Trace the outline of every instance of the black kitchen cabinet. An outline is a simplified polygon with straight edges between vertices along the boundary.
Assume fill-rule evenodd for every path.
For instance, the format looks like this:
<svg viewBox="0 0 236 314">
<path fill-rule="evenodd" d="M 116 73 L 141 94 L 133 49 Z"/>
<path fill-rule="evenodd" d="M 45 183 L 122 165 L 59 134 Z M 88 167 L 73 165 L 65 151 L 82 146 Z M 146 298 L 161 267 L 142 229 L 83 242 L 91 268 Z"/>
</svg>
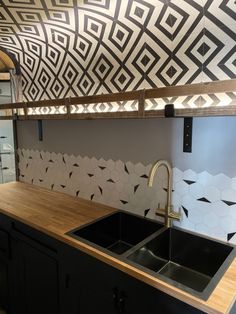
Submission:
<svg viewBox="0 0 236 314">
<path fill-rule="evenodd" d="M 64 269 L 64 282 L 67 277 L 67 285 L 65 285 L 64 302 L 64 309 L 62 313 L 79 314 L 94 314 L 98 313 L 107 314 L 144 314 L 142 313 L 155 314 L 159 313 L 164 314 L 203 314 L 203 312 L 199 311 L 180 301 L 175 299 L 148 285 L 92 257 L 77 250 L 70 248 L 64 255 L 65 262 Z"/>
<path fill-rule="evenodd" d="M 106 314 L 117 314 L 118 298 L 118 287 L 117 286 L 118 278 L 116 273 L 111 268 L 103 267 L 103 263 L 97 261 L 95 263 L 93 258 L 77 250 L 67 247 L 64 251 L 64 257 L 62 269 L 64 288 L 62 291 L 63 296 L 62 305 L 62 313 L 64 314 L 68 313 L 73 314 L 84 314 L 82 313 L 91 314 L 99 313 Z"/>
<path fill-rule="evenodd" d="M 144 313 L 155 314 L 159 313 L 164 314 L 174 314 L 178 313 L 185 314 L 204 314 L 204 312 L 198 310 L 158 290 L 134 278 L 129 276 L 124 273 L 120 273 L 120 304 L 122 314 L 142 314 Z"/>
<path fill-rule="evenodd" d="M 26 243 L 20 241 L 19 248 L 21 252 L 20 261 L 21 265 L 22 273 L 21 287 L 24 292 L 22 300 L 23 302 L 22 306 L 24 314 L 59 314 L 58 286 L 58 272 L 57 261 L 43 252 L 32 247 Z"/>
<path fill-rule="evenodd" d="M 79 250 L 58 241 L 28 226 L 10 218 L 6 218 L 6 223 L 3 223 L 0 214 L 0 305 L 6 308 L 8 314 L 109 314 L 159 314 L 200 314 L 204 313 L 176 299 L 142 282 Z"/>
<path fill-rule="evenodd" d="M 15 289 L 18 293 L 13 293 L 13 303 L 15 304 L 11 309 L 10 314 L 60 314 L 59 301 L 59 271 L 57 255 L 57 249 L 51 246 L 50 239 L 48 239 L 41 233 L 34 231 L 19 223 L 13 221 L 12 235 L 14 239 L 14 244 L 13 251 L 15 267 Z"/>
<path fill-rule="evenodd" d="M 8 220 L 4 216 L 0 215 L 0 304 L 2 308 L 8 311 L 10 307 L 10 296 L 11 280 L 10 280 L 12 273 L 12 266 L 11 249 L 12 243 L 11 238 L 9 232 L 9 227 Z"/>
</svg>

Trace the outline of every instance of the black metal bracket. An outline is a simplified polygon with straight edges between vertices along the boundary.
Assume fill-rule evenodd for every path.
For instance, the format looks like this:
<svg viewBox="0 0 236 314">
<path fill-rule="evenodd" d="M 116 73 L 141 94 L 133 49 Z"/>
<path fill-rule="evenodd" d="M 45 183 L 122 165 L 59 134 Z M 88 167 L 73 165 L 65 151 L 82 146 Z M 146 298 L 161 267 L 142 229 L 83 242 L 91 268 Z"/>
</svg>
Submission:
<svg viewBox="0 0 236 314">
<path fill-rule="evenodd" d="M 39 141 L 43 141 L 43 129 L 42 120 L 38 120 L 38 137 Z"/>
<path fill-rule="evenodd" d="M 193 118 L 191 117 L 187 117 L 189 118 L 184 118 L 184 122 L 183 139 L 183 152 L 191 153 L 192 151 L 192 134 Z"/>
<path fill-rule="evenodd" d="M 166 118 L 173 117 L 175 117 L 175 109 L 173 104 L 167 104 L 166 106 L 165 104 L 164 114 Z"/>
<path fill-rule="evenodd" d="M 13 115 L 13 121 L 20 119 L 18 118 L 18 114 L 16 113 L 15 113 Z"/>
</svg>

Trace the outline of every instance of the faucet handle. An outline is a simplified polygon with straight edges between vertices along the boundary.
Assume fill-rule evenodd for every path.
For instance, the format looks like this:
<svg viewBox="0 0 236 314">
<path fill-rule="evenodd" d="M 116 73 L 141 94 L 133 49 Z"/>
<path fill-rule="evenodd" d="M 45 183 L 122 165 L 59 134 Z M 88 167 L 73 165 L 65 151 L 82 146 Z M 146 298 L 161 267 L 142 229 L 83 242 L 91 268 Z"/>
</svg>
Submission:
<svg viewBox="0 0 236 314">
<path fill-rule="evenodd" d="M 181 206 L 179 206 L 178 211 L 179 217 L 179 221 L 182 221 L 183 219 L 183 214 Z"/>
<path fill-rule="evenodd" d="M 182 219 L 182 215 L 181 208 L 180 206 L 178 212 L 173 210 L 173 205 L 171 205 L 170 208 L 169 217 L 176 220 L 180 221 Z"/>
<path fill-rule="evenodd" d="M 180 205 L 178 208 L 177 215 L 177 219 L 178 221 L 182 221 L 182 211 Z"/>
</svg>

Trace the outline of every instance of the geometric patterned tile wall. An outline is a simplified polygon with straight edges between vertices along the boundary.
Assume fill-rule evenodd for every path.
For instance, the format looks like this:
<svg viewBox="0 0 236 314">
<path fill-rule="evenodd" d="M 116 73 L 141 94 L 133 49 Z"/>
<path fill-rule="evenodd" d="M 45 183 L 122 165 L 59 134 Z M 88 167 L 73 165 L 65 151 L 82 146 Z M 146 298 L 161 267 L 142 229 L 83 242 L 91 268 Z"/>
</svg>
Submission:
<svg viewBox="0 0 236 314">
<path fill-rule="evenodd" d="M 13 0 L 5 0 L 0 2 L 0 45 L 15 54 L 20 63 L 23 77 L 23 91 L 25 100 L 50 99 L 81 95 L 97 94 L 181 84 L 188 84 L 209 81 L 230 79 L 236 77 L 236 33 L 236 6 L 235 1 L 229 0 L 122 0 L 46 0 L 29 0 L 25 1 Z M 235 95 L 230 94 L 226 97 L 235 99 Z"/>
<path fill-rule="evenodd" d="M 40 151 L 18 149 L 19 161 L 20 181 L 29 183 L 101 203 L 142 215 L 146 213 L 151 219 L 156 219 L 155 210 L 159 202 L 161 207 L 165 206 L 167 195 L 166 191 L 167 177 L 165 169 L 159 169 L 152 188 L 147 187 L 147 179 L 152 165 L 135 164 L 128 162 L 117 161 L 92 158 Z M 236 244 L 236 178 L 230 178 L 221 173 L 214 176 L 207 172 L 196 173 L 190 169 L 185 171 L 173 168 L 173 191 L 172 202 L 175 210 L 182 210 L 182 222 L 174 222 L 177 226 L 216 238 Z"/>
</svg>

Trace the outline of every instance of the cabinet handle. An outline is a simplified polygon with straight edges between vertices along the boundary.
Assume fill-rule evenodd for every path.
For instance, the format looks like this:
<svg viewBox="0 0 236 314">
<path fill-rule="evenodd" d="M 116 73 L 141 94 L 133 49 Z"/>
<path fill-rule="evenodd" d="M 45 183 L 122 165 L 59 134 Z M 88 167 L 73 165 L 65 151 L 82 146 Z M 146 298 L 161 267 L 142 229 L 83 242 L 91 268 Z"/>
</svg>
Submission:
<svg viewBox="0 0 236 314">
<path fill-rule="evenodd" d="M 125 300 L 126 296 L 124 292 L 122 291 L 120 292 L 119 301 L 119 308 L 118 313 L 120 314 L 124 314 L 125 312 Z"/>
<path fill-rule="evenodd" d="M 117 287 L 116 286 L 113 290 L 113 302 L 114 308 L 118 310 L 119 308 L 119 292 Z"/>
</svg>

